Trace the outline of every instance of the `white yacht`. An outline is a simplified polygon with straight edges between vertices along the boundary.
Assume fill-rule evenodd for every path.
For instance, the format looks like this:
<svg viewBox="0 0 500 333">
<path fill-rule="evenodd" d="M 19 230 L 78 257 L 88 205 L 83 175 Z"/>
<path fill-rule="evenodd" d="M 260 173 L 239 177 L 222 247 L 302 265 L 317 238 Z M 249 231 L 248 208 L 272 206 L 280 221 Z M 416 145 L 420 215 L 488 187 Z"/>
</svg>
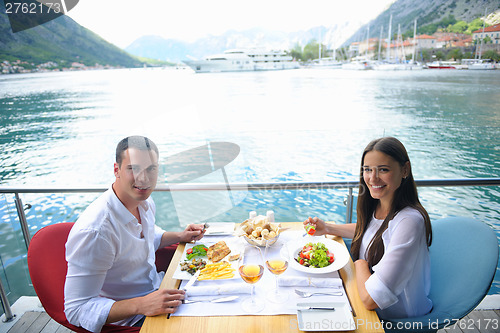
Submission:
<svg viewBox="0 0 500 333">
<path fill-rule="evenodd" d="M 385 71 L 406 70 L 419 70 L 423 69 L 423 65 L 420 64 L 416 62 L 410 61 L 411 62 L 399 63 L 393 63 L 381 62 L 373 64 L 373 69 L 376 70 Z"/>
<path fill-rule="evenodd" d="M 492 61 L 491 59 L 462 59 L 462 64 L 466 65 L 470 70 L 492 70 L 496 69 L 495 65 Z"/>
<path fill-rule="evenodd" d="M 306 67 L 315 68 L 334 68 L 338 69 L 342 68 L 342 62 L 339 61 L 334 58 L 322 58 L 320 59 L 316 59 L 311 62 L 306 64 Z"/>
<path fill-rule="evenodd" d="M 288 69 L 295 69 L 299 68 L 299 63 L 294 61 L 292 57 L 281 51 L 271 51 L 235 49 L 226 51 L 222 54 L 211 55 L 202 60 L 188 60 L 182 61 L 187 65 L 193 69 L 196 73 L 207 72 L 224 72 L 247 71 L 283 70 Z"/>
<path fill-rule="evenodd" d="M 342 64 L 342 69 L 347 70 L 367 70 L 372 69 L 372 65 L 367 61 L 363 61 L 355 60 L 357 61 L 353 61 L 345 63 Z"/>
</svg>

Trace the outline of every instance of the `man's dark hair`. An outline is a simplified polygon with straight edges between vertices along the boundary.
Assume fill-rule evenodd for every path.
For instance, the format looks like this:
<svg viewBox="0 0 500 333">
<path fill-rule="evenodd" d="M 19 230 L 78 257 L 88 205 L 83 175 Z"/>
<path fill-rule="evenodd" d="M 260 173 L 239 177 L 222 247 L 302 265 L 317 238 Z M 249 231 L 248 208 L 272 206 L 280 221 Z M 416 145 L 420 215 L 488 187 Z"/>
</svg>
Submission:
<svg viewBox="0 0 500 333">
<path fill-rule="evenodd" d="M 141 150 L 147 150 L 151 151 L 152 150 L 156 152 L 157 156 L 159 156 L 159 152 L 157 147 L 155 143 L 146 137 L 142 136 L 130 136 L 121 140 L 118 144 L 116 150 L 116 162 L 120 167 L 123 159 L 123 152 L 130 148 L 135 148 Z"/>
</svg>

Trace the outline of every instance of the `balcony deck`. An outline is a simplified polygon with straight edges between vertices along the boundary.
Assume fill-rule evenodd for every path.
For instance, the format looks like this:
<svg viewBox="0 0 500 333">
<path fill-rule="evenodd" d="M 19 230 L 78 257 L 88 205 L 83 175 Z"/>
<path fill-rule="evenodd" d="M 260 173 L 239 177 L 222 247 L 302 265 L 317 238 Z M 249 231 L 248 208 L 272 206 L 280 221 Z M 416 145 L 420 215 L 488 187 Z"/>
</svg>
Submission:
<svg viewBox="0 0 500 333">
<path fill-rule="evenodd" d="M 465 317 L 454 326 L 439 330 L 438 333 L 459 333 L 482 332 L 489 332 L 493 333 L 498 331 L 500 327 L 500 310 L 475 310 Z M 6 332 L 9 333 L 68 333 L 72 331 L 60 325 L 52 319 L 44 312 L 40 312 L 28 311 L 22 315 L 20 319 Z M 0 332 L 2 327 L 0 323 Z"/>
</svg>

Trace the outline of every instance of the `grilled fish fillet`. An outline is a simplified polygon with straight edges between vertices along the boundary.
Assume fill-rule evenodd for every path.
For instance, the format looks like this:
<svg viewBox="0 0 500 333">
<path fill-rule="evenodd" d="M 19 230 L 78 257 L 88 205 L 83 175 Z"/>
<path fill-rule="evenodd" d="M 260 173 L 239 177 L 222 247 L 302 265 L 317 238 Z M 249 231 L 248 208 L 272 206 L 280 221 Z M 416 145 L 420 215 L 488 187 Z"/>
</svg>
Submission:
<svg viewBox="0 0 500 333">
<path fill-rule="evenodd" d="M 208 259 L 212 261 L 213 262 L 217 262 L 221 260 L 228 255 L 231 251 L 227 245 L 224 241 L 219 241 L 219 242 L 213 245 L 208 248 L 207 255 Z"/>
</svg>

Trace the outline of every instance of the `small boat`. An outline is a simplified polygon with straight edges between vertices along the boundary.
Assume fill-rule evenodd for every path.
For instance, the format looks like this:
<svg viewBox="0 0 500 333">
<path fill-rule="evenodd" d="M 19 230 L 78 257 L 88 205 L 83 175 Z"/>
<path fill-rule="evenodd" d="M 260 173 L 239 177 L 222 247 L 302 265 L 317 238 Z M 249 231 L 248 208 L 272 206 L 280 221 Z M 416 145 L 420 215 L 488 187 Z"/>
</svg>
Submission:
<svg viewBox="0 0 500 333">
<path fill-rule="evenodd" d="M 344 63 L 342 65 L 342 69 L 347 70 L 368 70 L 372 69 L 372 65 L 367 61 L 350 61 L 352 62 Z"/>
<path fill-rule="evenodd" d="M 467 69 L 467 66 L 462 64 L 455 61 L 435 61 L 431 63 L 426 64 L 429 69 Z"/>
<path fill-rule="evenodd" d="M 333 58 L 322 58 L 320 59 L 316 59 L 311 62 L 311 63 L 306 65 L 306 67 L 317 68 L 342 68 L 342 62 L 339 61 Z"/>
<path fill-rule="evenodd" d="M 420 64 L 416 62 L 400 63 L 395 63 L 381 62 L 373 65 L 373 70 L 386 71 L 407 70 L 419 70 L 423 69 L 423 65 Z"/>
<path fill-rule="evenodd" d="M 463 59 L 461 64 L 467 65 L 469 70 L 492 70 L 496 69 L 495 66 L 494 62 L 490 59 Z"/>
<path fill-rule="evenodd" d="M 300 67 L 298 62 L 294 61 L 292 57 L 281 51 L 265 51 L 253 49 L 251 50 L 235 49 L 226 51 L 222 54 L 211 55 L 202 60 L 184 60 L 183 63 L 192 68 L 196 73 L 209 72 L 228 72 L 251 71 L 282 70 L 289 69 L 296 69 Z"/>
</svg>

